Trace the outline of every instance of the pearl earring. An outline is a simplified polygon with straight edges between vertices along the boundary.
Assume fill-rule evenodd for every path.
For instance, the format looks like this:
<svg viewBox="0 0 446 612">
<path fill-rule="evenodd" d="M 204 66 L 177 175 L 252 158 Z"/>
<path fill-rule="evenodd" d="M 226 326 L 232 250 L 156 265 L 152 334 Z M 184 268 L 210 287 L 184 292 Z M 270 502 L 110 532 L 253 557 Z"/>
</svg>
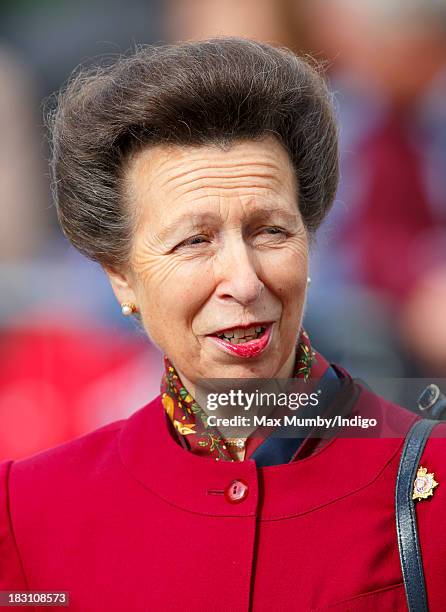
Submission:
<svg viewBox="0 0 446 612">
<path fill-rule="evenodd" d="M 124 316 L 128 316 L 133 314 L 137 309 L 135 304 L 128 302 L 123 302 L 121 305 L 121 311 Z"/>
<path fill-rule="evenodd" d="M 311 284 L 311 278 L 309 275 L 307 278 L 307 286 L 310 286 Z"/>
</svg>

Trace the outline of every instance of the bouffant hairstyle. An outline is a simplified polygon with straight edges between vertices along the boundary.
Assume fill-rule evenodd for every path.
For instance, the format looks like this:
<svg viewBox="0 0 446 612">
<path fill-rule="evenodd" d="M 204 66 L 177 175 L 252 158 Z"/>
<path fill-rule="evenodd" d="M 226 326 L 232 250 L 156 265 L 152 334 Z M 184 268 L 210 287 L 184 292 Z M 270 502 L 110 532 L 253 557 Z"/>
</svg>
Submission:
<svg viewBox="0 0 446 612">
<path fill-rule="evenodd" d="M 59 222 L 65 235 L 77 249 L 89 258 L 112 270 L 128 264 L 135 219 L 130 207 L 125 205 L 124 177 L 127 159 L 140 149 L 163 144 L 229 146 L 237 141 L 254 140 L 273 134 L 288 152 L 297 179 L 299 208 L 307 229 L 311 235 L 319 226 L 333 202 L 338 182 L 338 139 L 331 95 L 315 63 L 299 57 L 289 50 L 243 38 L 221 37 L 201 41 L 143 47 L 106 65 L 80 69 L 58 96 L 56 106 L 48 115 L 50 131 L 52 185 Z"/>
</svg>

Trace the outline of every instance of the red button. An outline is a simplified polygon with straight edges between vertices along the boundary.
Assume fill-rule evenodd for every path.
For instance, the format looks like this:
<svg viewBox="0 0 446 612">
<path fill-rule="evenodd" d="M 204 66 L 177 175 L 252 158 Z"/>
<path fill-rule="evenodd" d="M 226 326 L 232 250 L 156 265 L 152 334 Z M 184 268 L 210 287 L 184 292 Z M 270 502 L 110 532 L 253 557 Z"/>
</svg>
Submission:
<svg viewBox="0 0 446 612">
<path fill-rule="evenodd" d="M 248 493 L 248 483 L 242 480 L 234 480 L 225 490 L 225 496 L 228 502 L 233 503 L 238 503 L 242 501 L 247 497 Z"/>
</svg>

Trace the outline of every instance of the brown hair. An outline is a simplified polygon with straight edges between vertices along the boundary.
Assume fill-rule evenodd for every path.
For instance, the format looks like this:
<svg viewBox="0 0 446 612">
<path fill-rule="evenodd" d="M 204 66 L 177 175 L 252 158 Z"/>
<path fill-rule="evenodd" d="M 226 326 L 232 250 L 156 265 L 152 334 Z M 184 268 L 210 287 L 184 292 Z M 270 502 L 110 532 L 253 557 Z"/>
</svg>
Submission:
<svg viewBox="0 0 446 612">
<path fill-rule="evenodd" d="M 323 79 L 311 62 L 297 56 L 289 50 L 242 38 L 225 37 L 200 41 L 138 48 L 132 55 L 119 58 L 110 65 L 80 70 L 58 97 L 56 109 L 48 114 L 51 133 L 53 191 L 59 220 L 64 234 L 78 250 L 88 257 L 108 267 L 117 269 L 128 262 L 134 221 L 130 212 L 123 204 L 123 167 L 130 153 L 147 146 L 163 144 L 227 146 L 238 140 L 257 139 L 273 133 L 287 150 L 296 174 L 299 191 L 299 207 L 309 233 L 317 229 L 333 202 L 338 180 L 338 139 L 331 98 Z"/>
</svg>

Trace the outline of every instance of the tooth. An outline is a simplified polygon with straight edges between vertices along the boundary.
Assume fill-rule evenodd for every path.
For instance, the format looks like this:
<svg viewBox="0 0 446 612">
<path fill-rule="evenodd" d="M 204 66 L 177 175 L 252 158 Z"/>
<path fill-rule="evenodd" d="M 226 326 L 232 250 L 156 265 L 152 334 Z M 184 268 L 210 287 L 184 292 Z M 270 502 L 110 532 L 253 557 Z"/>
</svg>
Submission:
<svg viewBox="0 0 446 612">
<path fill-rule="evenodd" d="M 234 336 L 233 332 L 225 332 L 224 335 L 226 338 L 230 338 L 234 337 Z"/>
<path fill-rule="evenodd" d="M 245 343 L 247 342 L 246 338 L 241 338 L 243 339 L 239 339 L 238 342 L 240 344 Z"/>
<path fill-rule="evenodd" d="M 234 337 L 237 338 L 243 338 L 245 334 L 245 331 L 242 329 L 238 329 L 234 330 Z"/>
<path fill-rule="evenodd" d="M 262 327 L 258 326 L 260 327 L 256 327 L 255 330 L 256 332 L 260 332 L 262 329 Z"/>
<path fill-rule="evenodd" d="M 237 338 L 233 338 L 232 340 L 231 338 L 231 343 L 235 344 L 239 344 L 239 339 Z"/>
</svg>

